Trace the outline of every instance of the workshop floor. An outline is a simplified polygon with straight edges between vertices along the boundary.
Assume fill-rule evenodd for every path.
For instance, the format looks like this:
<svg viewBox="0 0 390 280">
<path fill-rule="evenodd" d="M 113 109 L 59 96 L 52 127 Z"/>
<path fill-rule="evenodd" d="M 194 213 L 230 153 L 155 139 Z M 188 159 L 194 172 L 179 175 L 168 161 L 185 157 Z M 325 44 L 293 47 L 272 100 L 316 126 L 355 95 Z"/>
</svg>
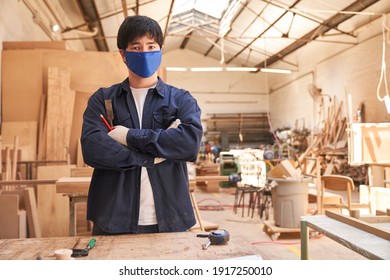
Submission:
<svg viewBox="0 0 390 280">
<path fill-rule="evenodd" d="M 300 260 L 300 239 L 299 232 L 291 233 L 281 233 L 279 237 L 273 238 L 263 230 L 264 225 L 256 210 L 252 219 L 251 214 L 247 215 L 247 207 L 244 208 L 244 214 L 242 214 L 242 208 L 238 208 L 235 214 L 233 210 L 235 188 L 220 188 L 218 192 L 210 193 L 198 188 L 194 192 L 200 212 L 200 215 L 204 226 L 210 230 L 218 228 L 227 230 L 233 239 L 235 234 L 239 234 L 246 238 L 253 247 L 257 255 L 264 259 L 271 260 Z M 314 234 L 309 241 L 309 258 L 313 260 L 364 260 L 365 258 L 336 242 L 324 236 L 318 234 Z M 79 204 L 78 209 L 78 235 L 90 235 L 85 218 L 85 205 Z M 315 210 L 315 205 L 309 204 L 309 212 Z M 272 209 L 268 221 L 273 221 Z"/>
<path fill-rule="evenodd" d="M 255 210 L 253 218 L 247 214 L 247 208 L 244 208 L 244 215 L 242 215 L 242 208 L 239 208 L 235 214 L 233 210 L 235 188 L 220 188 L 219 192 L 209 193 L 199 189 L 195 190 L 195 196 L 199 207 L 202 220 L 207 225 L 216 225 L 221 229 L 229 231 L 232 237 L 236 234 L 244 236 L 253 246 L 255 250 L 263 259 L 274 260 L 300 260 L 300 239 L 299 232 L 291 233 L 281 233 L 279 237 L 274 240 L 263 230 L 264 224 Z M 336 242 L 324 236 L 317 233 L 309 240 L 309 258 L 315 260 L 364 260 L 365 258 Z M 315 210 L 315 205 L 309 204 L 309 212 Z M 273 221 L 272 210 L 268 221 Z"/>
</svg>

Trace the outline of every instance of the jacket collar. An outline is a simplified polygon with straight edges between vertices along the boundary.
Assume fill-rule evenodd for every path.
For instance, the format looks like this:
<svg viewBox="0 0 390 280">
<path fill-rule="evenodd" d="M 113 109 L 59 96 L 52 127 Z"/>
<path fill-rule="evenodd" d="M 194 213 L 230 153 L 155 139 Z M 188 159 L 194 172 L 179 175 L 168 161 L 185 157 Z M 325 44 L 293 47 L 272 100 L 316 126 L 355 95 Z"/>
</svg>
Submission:
<svg viewBox="0 0 390 280">
<path fill-rule="evenodd" d="M 165 93 L 166 85 L 159 76 L 158 79 L 154 92 L 155 92 L 161 96 L 161 97 L 165 97 Z M 131 92 L 128 78 L 127 78 L 121 83 L 121 87 L 122 89 L 120 93 L 120 94 L 125 93 L 129 93 Z"/>
</svg>

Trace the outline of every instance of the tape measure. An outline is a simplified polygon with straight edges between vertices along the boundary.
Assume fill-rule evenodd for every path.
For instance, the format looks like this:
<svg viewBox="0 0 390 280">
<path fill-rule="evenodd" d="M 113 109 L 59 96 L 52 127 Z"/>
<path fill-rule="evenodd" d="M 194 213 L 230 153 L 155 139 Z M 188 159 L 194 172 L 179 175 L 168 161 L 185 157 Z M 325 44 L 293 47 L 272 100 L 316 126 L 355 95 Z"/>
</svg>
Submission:
<svg viewBox="0 0 390 280">
<path fill-rule="evenodd" d="M 197 237 L 208 237 L 211 243 L 211 245 L 222 245 L 227 244 L 230 239 L 230 235 L 228 231 L 223 229 L 218 229 L 220 230 L 216 230 L 212 231 L 208 234 L 198 234 Z"/>
<path fill-rule="evenodd" d="M 223 229 L 219 230 L 216 230 L 211 232 L 209 236 L 209 238 L 211 242 L 212 245 L 223 245 L 227 243 L 230 239 L 230 237 L 229 232 Z"/>
</svg>

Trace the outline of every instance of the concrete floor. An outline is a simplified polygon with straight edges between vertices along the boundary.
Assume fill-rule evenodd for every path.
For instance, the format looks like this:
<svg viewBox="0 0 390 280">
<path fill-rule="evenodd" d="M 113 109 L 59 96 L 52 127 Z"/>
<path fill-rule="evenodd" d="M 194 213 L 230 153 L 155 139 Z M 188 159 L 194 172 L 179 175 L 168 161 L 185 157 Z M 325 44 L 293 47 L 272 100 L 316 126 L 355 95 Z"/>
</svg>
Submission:
<svg viewBox="0 0 390 280">
<path fill-rule="evenodd" d="M 275 241 L 263 230 L 264 226 L 263 222 L 256 211 L 253 218 L 247 215 L 247 208 L 244 208 L 244 216 L 242 216 L 242 207 L 235 214 L 233 210 L 235 188 L 220 188 L 219 192 L 209 193 L 200 189 L 196 189 L 195 194 L 202 220 L 205 225 L 216 225 L 218 228 L 228 230 L 233 239 L 235 234 L 239 234 L 245 237 L 252 246 L 258 255 L 267 260 L 300 260 L 300 236 L 299 232 L 291 233 L 282 233 Z M 315 234 L 309 241 L 309 258 L 313 260 L 365 260 L 365 258 L 336 242 L 322 235 Z M 315 210 L 315 205 L 309 204 L 309 212 Z M 269 221 L 273 221 L 272 209 Z"/>
</svg>

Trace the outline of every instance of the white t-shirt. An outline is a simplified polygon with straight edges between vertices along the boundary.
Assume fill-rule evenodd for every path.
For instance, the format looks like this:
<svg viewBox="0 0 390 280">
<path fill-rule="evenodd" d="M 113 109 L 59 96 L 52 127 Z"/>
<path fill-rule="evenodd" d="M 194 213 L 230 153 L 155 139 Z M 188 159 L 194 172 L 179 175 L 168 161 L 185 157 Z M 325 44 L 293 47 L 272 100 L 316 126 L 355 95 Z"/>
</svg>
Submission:
<svg viewBox="0 0 390 280">
<path fill-rule="evenodd" d="M 139 218 L 138 225 L 152 225 L 157 224 L 157 221 L 155 207 L 153 192 L 146 168 L 142 166 L 141 171 L 141 177 L 140 200 Z M 135 102 L 140 123 L 140 127 L 142 128 L 142 114 L 146 96 L 148 92 L 149 88 L 131 88 Z"/>
</svg>

